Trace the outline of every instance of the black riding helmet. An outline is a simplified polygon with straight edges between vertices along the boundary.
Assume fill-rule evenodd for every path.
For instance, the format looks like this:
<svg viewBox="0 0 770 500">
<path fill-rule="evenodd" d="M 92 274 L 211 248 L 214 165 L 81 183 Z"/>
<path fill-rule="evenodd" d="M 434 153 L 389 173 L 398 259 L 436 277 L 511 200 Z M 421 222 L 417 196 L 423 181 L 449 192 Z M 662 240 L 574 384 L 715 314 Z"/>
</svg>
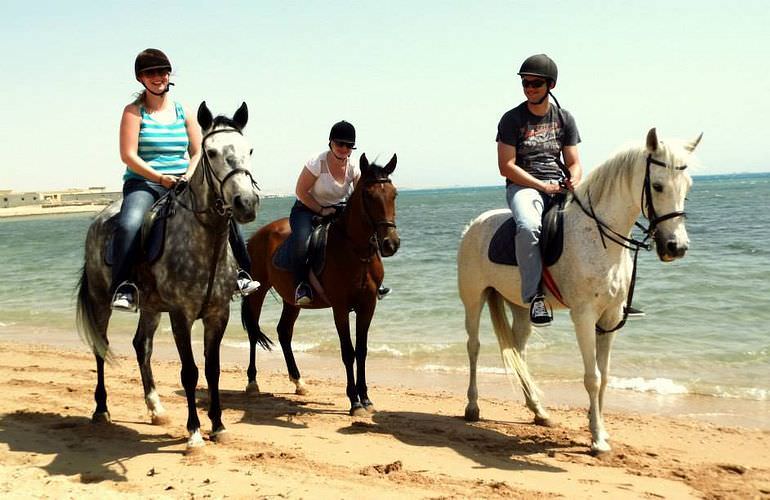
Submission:
<svg viewBox="0 0 770 500">
<path fill-rule="evenodd" d="M 135 60 L 135 76 L 137 79 L 142 72 L 155 69 L 167 69 L 170 73 L 172 70 L 172 66 L 167 56 L 160 50 L 152 48 L 148 48 L 138 54 Z"/>
<path fill-rule="evenodd" d="M 529 57 L 523 62 L 518 73 L 519 77 L 525 75 L 542 77 L 554 84 L 556 83 L 558 75 L 558 70 L 555 62 L 545 54 L 538 54 Z"/>
<path fill-rule="evenodd" d="M 348 122 L 343 120 L 334 124 L 330 130 L 329 139 L 330 141 L 334 141 L 348 143 L 352 145 L 355 144 L 356 138 L 356 132 L 354 126 Z"/>
</svg>

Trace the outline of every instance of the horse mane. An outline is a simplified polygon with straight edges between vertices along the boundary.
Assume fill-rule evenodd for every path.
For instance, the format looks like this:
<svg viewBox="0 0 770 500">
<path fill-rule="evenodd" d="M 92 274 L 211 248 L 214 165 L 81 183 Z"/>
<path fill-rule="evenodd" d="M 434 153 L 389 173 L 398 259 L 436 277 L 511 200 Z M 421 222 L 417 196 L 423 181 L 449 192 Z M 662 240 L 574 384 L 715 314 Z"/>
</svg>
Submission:
<svg viewBox="0 0 770 500">
<path fill-rule="evenodd" d="M 601 199 L 612 192 L 618 190 L 618 183 L 622 183 L 623 186 L 630 187 L 633 179 L 634 168 L 643 161 L 647 154 L 646 147 L 632 147 L 618 152 L 615 155 L 588 173 L 585 179 L 575 190 L 576 194 L 581 200 L 585 200 L 590 193 L 591 198 L 595 200 Z"/>
<path fill-rule="evenodd" d="M 229 117 L 222 115 L 218 115 L 214 120 L 210 130 L 214 130 L 218 127 L 222 126 L 230 128 L 234 128 L 240 132 L 242 132 L 241 127 Z"/>
</svg>

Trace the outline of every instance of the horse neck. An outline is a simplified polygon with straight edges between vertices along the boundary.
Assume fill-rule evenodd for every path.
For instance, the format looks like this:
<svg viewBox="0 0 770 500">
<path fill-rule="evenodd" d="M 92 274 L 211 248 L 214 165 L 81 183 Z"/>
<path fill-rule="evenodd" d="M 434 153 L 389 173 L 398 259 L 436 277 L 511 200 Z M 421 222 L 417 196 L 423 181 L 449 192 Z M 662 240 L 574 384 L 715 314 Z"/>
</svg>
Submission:
<svg viewBox="0 0 770 500">
<path fill-rule="evenodd" d="M 619 234 L 628 235 L 632 229 L 641 212 L 640 204 L 645 165 L 643 158 L 635 154 L 629 154 L 625 156 L 619 156 L 622 161 L 617 160 L 610 164 L 606 163 L 599 167 L 594 175 L 590 175 L 577 190 L 575 194 L 586 209 L 590 211 L 592 206 L 595 216 Z M 585 216 L 581 208 L 572 203 L 570 207 L 572 212 Z"/>
<path fill-rule="evenodd" d="M 352 245 L 355 252 L 360 252 L 368 247 L 374 230 L 369 223 L 368 218 L 364 210 L 362 195 L 359 189 L 356 189 L 349 199 L 347 207 L 341 217 L 337 226 L 339 232 L 344 234 L 346 238 Z"/>
</svg>

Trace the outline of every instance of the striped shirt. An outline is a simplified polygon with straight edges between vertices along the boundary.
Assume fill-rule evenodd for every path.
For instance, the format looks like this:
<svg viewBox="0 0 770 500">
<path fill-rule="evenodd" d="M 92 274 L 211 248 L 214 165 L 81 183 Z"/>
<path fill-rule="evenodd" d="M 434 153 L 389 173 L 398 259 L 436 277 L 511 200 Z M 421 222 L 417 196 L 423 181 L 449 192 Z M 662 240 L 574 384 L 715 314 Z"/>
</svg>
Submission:
<svg viewBox="0 0 770 500">
<path fill-rule="evenodd" d="M 158 172 L 163 174 L 180 175 L 185 173 L 190 161 L 186 158 L 189 142 L 186 128 L 184 111 L 181 105 L 175 102 L 176 120 L 169 124 L 160 123 L 147 113 L 145 107 L 140 105 L 141 120 L 138 143 L 138 156 Z M 122 180 L 137 179 L 145 178 L 127 168 Z"/>
</svg>

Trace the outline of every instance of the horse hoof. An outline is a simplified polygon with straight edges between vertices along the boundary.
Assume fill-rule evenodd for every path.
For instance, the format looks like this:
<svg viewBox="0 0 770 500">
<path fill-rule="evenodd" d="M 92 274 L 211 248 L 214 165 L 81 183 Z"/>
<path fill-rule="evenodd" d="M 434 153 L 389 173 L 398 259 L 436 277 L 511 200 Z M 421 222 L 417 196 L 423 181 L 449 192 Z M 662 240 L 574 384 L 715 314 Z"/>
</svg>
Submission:
<svg viewBox="0 0 770 500">
<path fill-rule="evenodd" d="M 245 391 L 247 395 L 258 395 L 260 392 L 259 386 L 258 386 L 257 382 L 249 382 L 246 387 Z"/>
<path fill-rule="evenodd" d="M 605 443 L 592 443 L 590 453 L 593 456 L 598 458 L 605 457 L 609 456 L 612 452 L 611 448 L 608 443 L 604 442 Z"/>
<path fill-rule="evenodd" d="M 111 424 L 111 418 L 109 412 L 95 412 L 92 416 L 91 423 L 98 424 Z"/>
<path fill-rule="evenodd" d="M 542 417 L 536 416 L 534 419 L 534 424 L 538 426 L 541 426 L 551 428 L 556 427 L 556 425 L 554 421 L 548 417 Z"/>
<path fill-rule="evenodd" d="M 365 417 L 369 416 L 369 414 L 366 410 L 360 403 L 356 403 L 356 404 L 352 406 L 349 412 L 350 416 L 359 417 Z"/>
<path fill-rule="evenodd" d="M 226 429 L 222 429 L 211 433 L 210 438 L 212 442 L 216 442 L 218 444 L 225 444 L 232 441 L 231 436 Z"/>
<path fill-rule="evenodd" d="M 365 405 L 364 408 L 367 413 L 371 415 L 377 413 L 377 411 L 373 404 L 369 404 L 371 405 Z"/>
<path fill-rule="evenodd" d="M 310 392 L 305 386 L 297 386 L 295 390 L 295 394 L 298 395 L 305 396 L 311 393 Z"/>
<path fill-rule="evenodd" d="M 191 434 L 187 441 L 186 446 L 186 453 L 192 453 L 196 451 L 201 449 L 205 444 L 199 430 L 197 430 Z"/>
<path fill-rule="evenodd" d="M 478 407 L 473 408 L 471 407 L 466 407 L 464 417 L 467 422 L 475 422 L 479 421 L 480 416 L 480 412 Z"/>
<path fill-rule="evenodd" d="M 157 414 L 151 416 L 151 421 L 152 425 L 162 426 L 166 426 L 170 424 L 171 420 L 169 416 L 165 414 Z"/>
</svg>

